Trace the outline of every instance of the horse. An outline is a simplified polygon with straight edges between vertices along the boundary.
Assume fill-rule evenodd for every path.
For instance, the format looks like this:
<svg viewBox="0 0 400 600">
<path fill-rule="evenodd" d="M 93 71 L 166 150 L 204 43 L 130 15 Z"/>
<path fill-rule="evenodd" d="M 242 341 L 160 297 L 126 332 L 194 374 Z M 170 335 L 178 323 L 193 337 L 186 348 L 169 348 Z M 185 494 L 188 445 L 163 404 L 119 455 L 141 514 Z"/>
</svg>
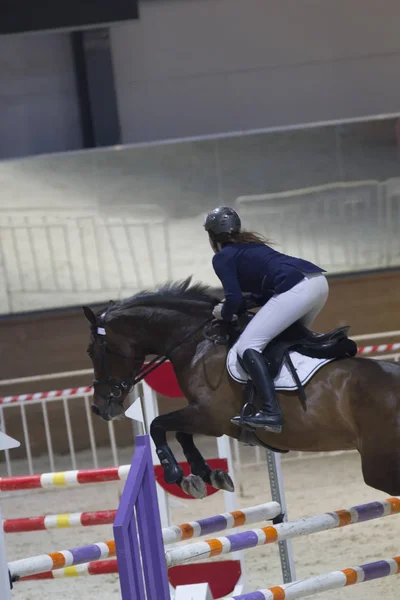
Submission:
<svg viewBox="0 0 400 600">
<path fill-rule="evenodd" d="M 282 433 L 273 433 L 258 429 L 251 434 L 230 421 L 242 411 L 244 403 L 243 385 L 233 380 L 226 370 L 227 347 L 215 343 L 204 334 L 204 327 L 212 318 L 212 310 L 220 299 L 206 286 L 191 283 L 190 277 L 186 281 L 166 284 L 153 291 L 143 291 L 127 299 L 110 303 L 96 314 L 88 307 L 82 307 L 91 329 L 88 350 L 94 371 L 92 412 L 106 421 L 124 417 L 124 402 L 132 386 L 144 376 L 146 358 L 154 354 L 171 362 L 179 384 L 188 402 L 186 407 L 156 417 L 151 424 L 150 431 L 167 483 L 176 483 L 189 495 L 200 499 L 206 495 L 206 482 L 218 489 L 233 491 L 233 482 L 225 471 L 212 471 L 193 442 L 194 434 L 217 437 L 225 435 L 282 452 L 292 451 L 313 452 L 357 450 L 361 457 L 362 472 L 365 483 L 392 496 L 400 496 L 400 365 L 393 362 L 354 357 L 331 361 L 324 365 L 305 386 L 307 397 L 306 411 L 298 400 L 298 391 L 278 392 L 278 398 L 283 411 L 284 425 Z M 173 431 L 191 468 L 191 475 L 185 477 L 167 442 L 167 433 Z"/>
</svg>

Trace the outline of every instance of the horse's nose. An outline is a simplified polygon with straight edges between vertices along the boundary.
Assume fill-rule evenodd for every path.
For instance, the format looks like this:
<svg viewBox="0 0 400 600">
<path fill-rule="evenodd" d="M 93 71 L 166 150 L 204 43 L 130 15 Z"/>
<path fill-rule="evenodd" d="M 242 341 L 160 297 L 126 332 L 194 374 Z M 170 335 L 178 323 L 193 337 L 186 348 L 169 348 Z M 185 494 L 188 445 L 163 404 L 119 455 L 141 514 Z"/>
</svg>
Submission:
<svg viewBox="0 0 400 600">
<path fill-rule="evenodd" d="M 92 414 L 96 416 L 100 416 L 100 414 L 101 414 L 99 409 L 96 405 L 92 404 L 91 406 L 91 410 Z"/>
</svg>

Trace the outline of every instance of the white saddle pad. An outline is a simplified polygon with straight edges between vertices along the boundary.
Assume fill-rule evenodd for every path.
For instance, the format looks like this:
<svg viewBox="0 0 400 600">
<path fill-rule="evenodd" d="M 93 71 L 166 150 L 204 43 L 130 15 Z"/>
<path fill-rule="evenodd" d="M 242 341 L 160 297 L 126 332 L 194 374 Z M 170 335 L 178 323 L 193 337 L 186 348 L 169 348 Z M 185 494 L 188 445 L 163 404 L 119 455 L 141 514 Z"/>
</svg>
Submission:
<svg viewBox="0 0 400 600">
<path fill-rule="evenodd" d="M 325 359 L 313 358 L 302 355 L 294 351 L 290 353 L 291 359 L 299 377 L 300 382 L 304 385 L 311 379 L 314 374 L 326 364 L 336 359 Z M 243 384 L 247 382 L 249 377 L 239 363 L 236 351 L 236 345 L 234 345 L 227 355 L 227 369 L 230 376 L 236 381 Z M 296 390 L 298 387 L 291 373 L 284 362 L 274 381 L 276 390 Z"/>
</svg>

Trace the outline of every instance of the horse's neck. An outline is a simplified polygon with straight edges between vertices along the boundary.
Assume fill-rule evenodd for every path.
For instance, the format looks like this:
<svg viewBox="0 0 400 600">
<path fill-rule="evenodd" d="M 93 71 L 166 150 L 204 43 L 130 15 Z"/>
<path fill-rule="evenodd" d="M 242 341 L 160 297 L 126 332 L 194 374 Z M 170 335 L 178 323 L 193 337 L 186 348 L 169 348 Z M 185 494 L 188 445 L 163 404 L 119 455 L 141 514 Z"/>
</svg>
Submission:
<svg viewBox="0 0 400 600">
<path fill-rule="evenodd" d="M 194 354 L 201 335 L 201 323 L 205 320 L 203 316 L 196 318 L 188 318 L 188 316 L 178 312 L 168 311 L 157 313 L 155 314 L 153 310 L 149 315 L 143 314 L 130 321 L 129 334 L 136 341 L 151 353 L 163 356 L 168 356 L 171 354 L 173 358 L 173 362 L 181 363 L 190 361 L 190 355 Z M 189 336 L 193 330 L 193 337 Z"/>
</svg>

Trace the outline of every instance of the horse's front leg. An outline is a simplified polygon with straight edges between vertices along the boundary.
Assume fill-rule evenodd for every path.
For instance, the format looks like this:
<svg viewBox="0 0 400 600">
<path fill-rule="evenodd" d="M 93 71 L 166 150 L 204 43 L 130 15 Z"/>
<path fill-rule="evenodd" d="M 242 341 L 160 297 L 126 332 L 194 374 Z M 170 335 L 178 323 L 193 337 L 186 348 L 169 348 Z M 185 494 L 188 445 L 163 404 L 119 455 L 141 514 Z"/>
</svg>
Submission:
<svg viewBox="0 0 400 600">
<path fill-rule="evenodd" d="M 167 483 L 177 483 L 187 494 L 197 498 L 203 498 L 207 495 L 205 483 L 209 483 L 218 489 L 234 490 L 233 482 L 227 473 L 219 470 L 212 471 L 193 442 L 193 434 L 197 433 L 217 437 L 223 434 L 223 432 L 213 428 L 209 416 L 198 409 L 197 405 L 188 405 L 182 409 L 156 417 L 150 426 L 150 433 L 156 447 L 156 451 L 164 471 L 164 478 Z M 177 432 L 176 436 L 183 449 L 185 456 L 191 467 L 192 473 L 186 478 L 167 442 L 167 431 Z"/>
<path fill-rule="evenodd" d="M 234 492 L 234 485 L 232 479 L 226 471 L 219 469 L 212 470 L 194 443 L 192 434 L 181 432 L 176 432 L 176 438 L 181 446 L 185 456 L 190 466 L 192 475 L 183 479 L 181 483 L 182 489 L 189 495 L 197 497 L 198 489 L 203 494 L 201 497 L 206 496 L 206 489 L 204 483 L 206 483 L 217 489 Z"/>
</svg>

